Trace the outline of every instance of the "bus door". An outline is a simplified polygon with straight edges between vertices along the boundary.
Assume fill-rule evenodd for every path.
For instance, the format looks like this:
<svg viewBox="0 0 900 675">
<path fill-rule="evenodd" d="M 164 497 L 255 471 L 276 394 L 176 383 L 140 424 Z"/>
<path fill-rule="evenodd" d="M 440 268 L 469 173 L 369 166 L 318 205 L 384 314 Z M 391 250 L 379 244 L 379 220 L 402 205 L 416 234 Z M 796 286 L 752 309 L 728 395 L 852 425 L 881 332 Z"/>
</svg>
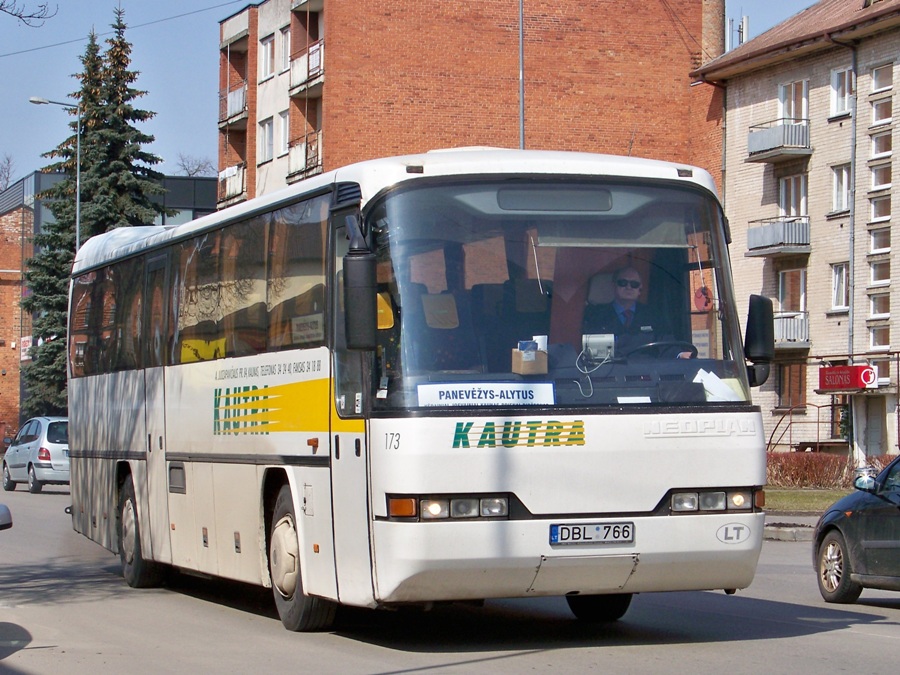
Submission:
<svg viewBox="0 0 900 675">
<path fill-rule="evenodd" d="M 343 303 L 342 260 L 348 248 L 345 227 L 337 229 L 335 240 L 335 281 L 332 285 L 334 316 L 333 387 L 331 422 L 332 490 L 335 562 L 337 575 L 339 601 L 351 604 L 371 604 L 374 596 L 370 544 L 370 526 L 367 449 L 364 413 L 364 354 L 357 351 L 350 351 L 345 348 Z M 335 217 L 335 222 L 342 222 L 342 218 Z"/>
<path fill-rule="evenodd" d="M 172 563 L 172 556 L 169 529 L 167 467 L 166 459 L 165 370 L 169 330 L 168 319 L 169 302 L 167 253 L 149 257 L 147 262 L 144 313 L 145 339 L 144 360 L 145 416 L 147 435 L 147 467 L 149 510 L 149 530 L 151 539 L 153 559 L 161 562 Z"/>
</svg>

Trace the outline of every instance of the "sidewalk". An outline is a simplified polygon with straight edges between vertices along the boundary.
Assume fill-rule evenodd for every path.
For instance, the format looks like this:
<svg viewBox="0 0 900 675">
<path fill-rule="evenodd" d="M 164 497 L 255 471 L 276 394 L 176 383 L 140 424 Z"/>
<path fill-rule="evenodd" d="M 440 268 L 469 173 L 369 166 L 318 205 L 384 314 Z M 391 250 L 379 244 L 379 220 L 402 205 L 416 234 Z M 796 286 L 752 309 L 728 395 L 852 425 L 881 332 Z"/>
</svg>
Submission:
<svg viewBox="0 0 900 675">
<path fill-rule="evenodd" d="M 819 514 L 803 514 L 799 515 L 771 512 L 766 513 L 764 538 L 768 540 L 789 541 L 812 541 L 814 528 L 819 518 Z"/>
</svg>

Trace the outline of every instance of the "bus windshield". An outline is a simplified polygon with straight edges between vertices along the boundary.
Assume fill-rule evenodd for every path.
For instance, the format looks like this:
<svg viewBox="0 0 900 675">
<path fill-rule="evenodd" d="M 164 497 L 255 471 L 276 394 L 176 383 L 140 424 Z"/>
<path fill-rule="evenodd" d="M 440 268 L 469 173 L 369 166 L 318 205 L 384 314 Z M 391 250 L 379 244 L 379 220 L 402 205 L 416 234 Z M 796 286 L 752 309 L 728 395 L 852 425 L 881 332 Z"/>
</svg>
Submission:
<svg viewBox="0 0 900 675">
<path fill-rule="evenodd" d="M 721 209 L 713 195 L 691 186 L 637 179 L 469 176 L 464 179 L 422 179 L 385 194 L 367 209 L 367 224 L 374 236 L 378 266 L 378 339 L 373 380 L 375 409 L 547 406 L 714 405 L 749 401 L 747 378 L 729 274 Z"/>
</svg>

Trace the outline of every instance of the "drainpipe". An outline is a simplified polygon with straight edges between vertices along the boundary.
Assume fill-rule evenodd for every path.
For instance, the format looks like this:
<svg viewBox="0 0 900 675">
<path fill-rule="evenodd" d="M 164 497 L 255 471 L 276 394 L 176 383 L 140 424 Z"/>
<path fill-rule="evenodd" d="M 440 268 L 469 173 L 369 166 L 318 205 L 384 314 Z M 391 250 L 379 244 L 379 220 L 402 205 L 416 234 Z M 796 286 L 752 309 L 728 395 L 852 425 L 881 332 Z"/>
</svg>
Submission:
<svg viewBox="0 0 900 675">
<path fill-rule="evenodd" d="M 853 81 L 853 92 L 850 99 L 851 109 L 850 175 L 849 196 L 849 236 L 848 289 L 849 293 L 848 320 L 848 361 L 853 363 L 855 327 L 855 237 L 857 142 L 857 85 L 858 55 L 856 43 L 841 42 L 833 38 L 830 34 L 826 33 L 824 37 L 828 41 L 838 46 L 851 50 L 851 70 Z M 856 420 L 857 406 L 851 401 L 850 410 L 853 433 L 853 449 L 859 466 L 865 466 L 865 451 L 860 446 L 858 433 L 862 431 Z"/>
</svg>

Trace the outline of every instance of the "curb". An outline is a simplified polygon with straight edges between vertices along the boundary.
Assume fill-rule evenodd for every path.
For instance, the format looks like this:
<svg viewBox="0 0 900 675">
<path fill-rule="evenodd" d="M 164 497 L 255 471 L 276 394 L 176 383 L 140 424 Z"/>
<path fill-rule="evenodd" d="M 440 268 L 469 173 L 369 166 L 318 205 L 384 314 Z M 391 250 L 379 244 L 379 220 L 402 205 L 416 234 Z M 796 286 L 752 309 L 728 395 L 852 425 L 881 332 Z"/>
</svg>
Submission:
<svg viewBox="0 0 900 675">
<path fill-rule="evenodd" d="M 813 541 L 814 528 L 808 525 L 780 523 L 774 523 L 764 527 L 764 538 L 767 540 L 786 541 L 790 542 Z"/>
</svg>

